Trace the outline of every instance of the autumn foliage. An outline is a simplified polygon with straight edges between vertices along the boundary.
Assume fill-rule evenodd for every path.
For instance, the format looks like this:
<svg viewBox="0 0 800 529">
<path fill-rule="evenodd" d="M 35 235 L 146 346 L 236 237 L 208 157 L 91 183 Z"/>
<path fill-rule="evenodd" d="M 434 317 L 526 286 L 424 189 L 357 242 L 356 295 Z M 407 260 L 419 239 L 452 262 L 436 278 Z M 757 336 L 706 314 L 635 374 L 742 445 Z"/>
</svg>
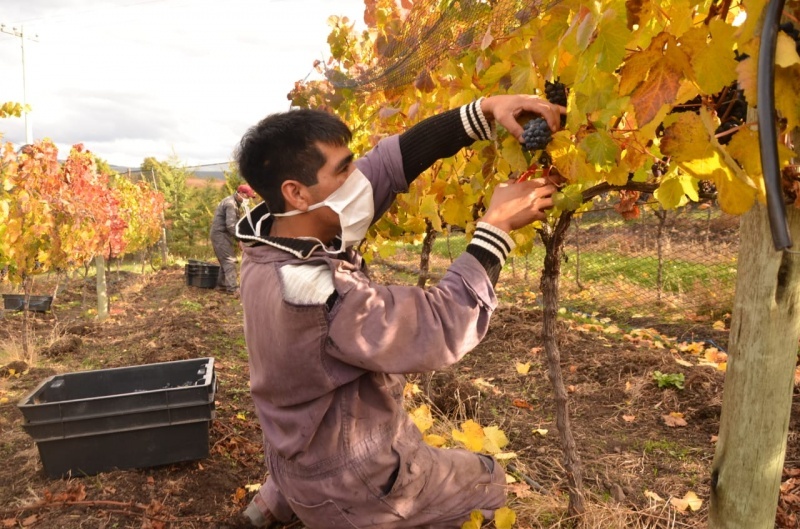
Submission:
<svg viewBox="0 0 800 529">
<path fill-rule="evenodd" d="M 58 150 L 52 142 L 45 140 L 26 146 L 15 152 L 11 144 L 3 144 L 0 159 L 0 267 L 7 267 L 8 277 L 12 282 L 19 283 L 29 276 L 50 271 L 66 271 L 85 264 L 95 256 L 116 257 L 145 248 L 156 241 L 160 233 L 164 198 L 144 183 L 135 184 L 120 177 L 112 182 L 109 175 L 98 172 L 94 156 L 80 144 L 75 145 L 64 162 L 58 161 Z"/>
</svg>

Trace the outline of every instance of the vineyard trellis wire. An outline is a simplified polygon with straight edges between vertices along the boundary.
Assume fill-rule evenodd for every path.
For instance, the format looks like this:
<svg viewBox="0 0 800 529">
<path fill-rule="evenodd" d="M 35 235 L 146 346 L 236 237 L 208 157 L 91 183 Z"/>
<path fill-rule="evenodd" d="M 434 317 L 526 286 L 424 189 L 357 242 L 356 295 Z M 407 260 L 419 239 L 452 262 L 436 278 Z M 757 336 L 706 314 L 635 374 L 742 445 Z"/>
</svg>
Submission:
<svg viewBox="0 0 800 529">
<path fill-rule="evenodd" d="M 672 211 L 661 210 L 655 205 L 643 209 L 639 218 L 626 220 L 612 207 L 593 209 L 575 217 L 564 246 L 564 261 L 561 268 L 560 292 L 563 306 L 589 312 L 610 312 L 664 316 L 668 313 L 683 312 L 722 314 L 732 309 L 736 275 L 739 218 L 726 214 L 712 204 L 694 204 Z M 535 303 L 545 248 L 536 243 L 528 255 L 509 257 L 497 288 L 513 297 L 521 297 Z M 463 233 L 440 234 L 435 242 L 430 259 L 429 278 L 435 281 L 466 246 L 467 238 Z M 392 266 L 418 276 L 421 245 L 409 245 L 399 249 Z"/>
</svg>

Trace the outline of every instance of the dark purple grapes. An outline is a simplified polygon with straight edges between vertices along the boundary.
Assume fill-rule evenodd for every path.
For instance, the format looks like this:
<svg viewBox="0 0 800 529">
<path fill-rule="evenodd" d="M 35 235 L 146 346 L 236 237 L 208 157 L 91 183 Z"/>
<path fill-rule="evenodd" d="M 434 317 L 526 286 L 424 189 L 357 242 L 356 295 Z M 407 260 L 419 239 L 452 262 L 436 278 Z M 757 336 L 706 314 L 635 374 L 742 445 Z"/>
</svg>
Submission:
<svg viewBox="0 0 800 529">
<path fill-rule="evenodd" d="M 668 172 L 669 168 L 669 163 L 664 159 L 660 160 L 656 160 L 654 164 L 650 167 L 652 172 L 655 177 L 659 178 Z"/>
<path fill-rule="evenodd" d="M 730 119 L 724 122 L 715 130 L 715 134 L 718 135 L 729 131 L 737 128 L 743 124 L 740 120 L 733 118 L 735 119 Z M 720 144 L 725 145 L 729 143 L 736 132 L 720 136 L 717 139 Z"/>
<path fill-rule="evenodd" d="M 552 133 L 546 121 L 543 117 L 537 117 L 527 122 L 524 126 L 522 135 L 524 143 L 526 149 L 533 151 L 544 149 L 548 145 L 552 138 Z"/>
<path fill-rule="evenodd" d="M 546 81 L 544 91 L 547 100 L 551 103 L 567 107 L 567 89 L 565 85 L 559 81 L 554 82 Z"/>
<path fill-rule="evenodd" d="M 698 183 L 698 189 L 700 193 L 706 196 L 714 196 L 717 194 L 717 190 L 716 186 L 712 181 L 708 180 L 700 180 Z"/>
<path fill-rule="evenodd" d="M 545 81 L 545 95 L 547 100 L 551 103 L 566 107 L 567 105 L 567 94 L 568 90 L 564 84 L 557 80 L 555 82 Z M 560 123 L 563 128 L 566 124 L 566 115 L 560 115 Z"/>
</svg>

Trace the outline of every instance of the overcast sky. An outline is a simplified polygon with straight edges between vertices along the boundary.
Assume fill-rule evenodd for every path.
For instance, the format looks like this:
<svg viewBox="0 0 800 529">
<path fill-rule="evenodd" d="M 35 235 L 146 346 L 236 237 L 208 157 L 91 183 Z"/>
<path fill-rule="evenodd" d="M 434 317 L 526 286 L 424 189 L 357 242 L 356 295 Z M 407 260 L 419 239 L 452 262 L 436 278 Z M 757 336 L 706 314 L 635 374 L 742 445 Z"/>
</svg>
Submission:
<svg viewBox="0 0 800 529">
<path fill-rule="evenodd" d="M 65 157 L 71 144 L 79 142 L 111 164 L 138 167 L 147 155 L 165 159 L 173 153 L 188 166 L 230 161 L 235 144 L 247 128 L 268 114 L 290 108 L 286 95 L 298 81 L 312 73 L 314 60 L 328 57 L 329 15 L 344 15 L 359 22 L 363 21 L 364 0 L 0 0 L 0 22 L 9 31 L 24 29 L 25 35 L 36 39 L 25 41 L 26 100 L 33 110 L 29 118 L 34 139 L 51 138 Z M 0 101 L 23 101 L 23 68 L 21 38 L 0 32 Z M 25 119 L 0 119 L 2 138 L 17 145 L 25 142 Z"/>
</svg>

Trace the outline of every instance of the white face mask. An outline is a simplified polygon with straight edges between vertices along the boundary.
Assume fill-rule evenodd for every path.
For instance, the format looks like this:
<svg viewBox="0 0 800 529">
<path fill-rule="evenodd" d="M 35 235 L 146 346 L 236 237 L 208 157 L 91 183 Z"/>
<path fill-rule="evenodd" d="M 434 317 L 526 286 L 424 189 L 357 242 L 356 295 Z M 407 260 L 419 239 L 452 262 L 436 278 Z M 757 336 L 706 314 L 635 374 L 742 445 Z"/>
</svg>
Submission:
<svg viewBox="0 0 800 529">
<path fill-rule="evenodd" d="M 365 236 L 374 216 L 374 203 L 372 187 L 369 181 L 360 170 L 356 169 L 347 177 L 344 183 L 321 202 L 311 205 L 306 211 L 311 211 L 326 206 L 335 212 L 339 217 L 341 228 L 341 236 L 342 244 L 338 252 L 344 251 L 344 249 L 360 242 Z M 285 213 L 273 213 L 273 217 L 287 217 L 301 214 L 305 211 L 295 210 Z"/>
</svg>

